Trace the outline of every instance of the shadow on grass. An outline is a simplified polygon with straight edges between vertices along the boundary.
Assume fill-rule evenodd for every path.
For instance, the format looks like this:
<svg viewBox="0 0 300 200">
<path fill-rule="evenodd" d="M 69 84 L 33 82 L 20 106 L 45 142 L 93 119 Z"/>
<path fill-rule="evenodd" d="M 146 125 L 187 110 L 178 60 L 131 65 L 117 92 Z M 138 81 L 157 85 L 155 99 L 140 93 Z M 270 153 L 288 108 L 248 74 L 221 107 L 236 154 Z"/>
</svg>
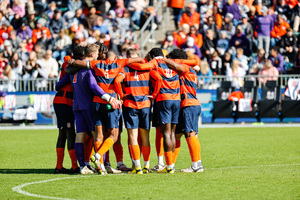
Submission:
<svg viewBox="0 0 300 200">
<path fill-rule="evenodd" d="M 0 169 L 0 174 L 54 174 L 54 169 Z"/>
</svg>

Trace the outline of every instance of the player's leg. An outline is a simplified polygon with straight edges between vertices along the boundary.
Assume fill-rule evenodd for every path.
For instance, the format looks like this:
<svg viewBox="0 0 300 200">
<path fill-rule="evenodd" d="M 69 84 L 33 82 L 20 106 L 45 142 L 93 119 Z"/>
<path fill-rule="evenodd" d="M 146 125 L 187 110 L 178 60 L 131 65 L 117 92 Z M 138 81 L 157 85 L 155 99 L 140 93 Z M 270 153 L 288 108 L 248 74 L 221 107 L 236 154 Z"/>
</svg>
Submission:
<svg viewBox="0 0 300 200">
<path fill-rule="evenodd" d="M 156 171 L 160 173 L 163 172 L 171 172 L 173 168 L 173 164 L 172 166 L 173 160 L 173 145 L 172 138 L 171 127 L 171 123 L 167 123 L 169 124 L 162 124 L 160 127 L 163 134 L 164 154 L 167 166 L 162 170 L 161 170 Z"/>
<path fill-rule="evenodd" d="M 152 170 L 160 170 L 164 168 L 166 166 L 164 166 L 163 145 L 163 137 L 160 127 L 156 127 L 156 133 L 155 144 L 158 160 L 158 161 L 157 165 L 152 168 Z"/>
<path fill-rule="evenodd" d="M 181 144 L 181 138 L 183 134 L 184 133 L 176 133 L 175 137 L 176 139 L 175 149 L 173 159 L 173 163 L 175 166 L 177 159 L 178 155 L 179 155 Z"/>
<path fill-rule="evenodd" d="M 68 152 L 71 160 L 72 166 L 70 170 L 70 173 L 74 174 L 76 173 L 80 173 L 80 168 L 78 167 L 76 153 L 74 148 L 76 135 L 74 125 L 70 128 L 66 128 L 65 130 L 67 138 L 67 142 Z"/>
<path fill-rule="evenodd" d="M 65 129 L 59 129 L 59 133 L 56 145 L 56 149 L 57 161 L 56 167 L 54 173 L 60 174 L 61 173 L 68 173 L 68 170 L 63 167 L 64 154 L 65 150 L 66 134 Z"/>
<path fill-rule="evenodd" d="M 121 135 L 123 127 L 123 122 L 122 117 L 120 117 L 119 124 L 119 135 L 118 139 L 114 145 L 113 144 L 113 149 L 116 157 L 117 165 L 117 170 L 126 171 L 131 171 L 132 169 L 127 167 L 123 162 L 123 147 L 121 143 Z"/>
<path fill-rule="evenodd" d="M 179 152 L 178 153 L 176 152 L 175 154 L 176 144 L 176 128 L 179 120 L 180 110 L 180 101 L 173 101 L 171 107 L 172 112 L 172 116 L 171 123 L 172 123 L 171 127 L 171 131 L 172 137 L 171 135 L 173 147 L 173 169 L 175 172 L 175 163 Z M 180 137 L 179 140 L 180 142 Z M 176 153 L 177 155 L 175 155 Z M 176 156 L 176 158 L 174 157 Z"/>
<path fill-rule="evenodd" d="M 142 152 L 144 160 L 144 165 L 143 172 L 146 173 L 152 172 L 149 167 L 150 165 L 150 154 L 151 150 L 149 137 L 150 123 L 150 106 L 149 108 L 145 108 L 141 109 L 138 110 L 139 122 L 139 132 L 141 140 Z"/>
</svg>

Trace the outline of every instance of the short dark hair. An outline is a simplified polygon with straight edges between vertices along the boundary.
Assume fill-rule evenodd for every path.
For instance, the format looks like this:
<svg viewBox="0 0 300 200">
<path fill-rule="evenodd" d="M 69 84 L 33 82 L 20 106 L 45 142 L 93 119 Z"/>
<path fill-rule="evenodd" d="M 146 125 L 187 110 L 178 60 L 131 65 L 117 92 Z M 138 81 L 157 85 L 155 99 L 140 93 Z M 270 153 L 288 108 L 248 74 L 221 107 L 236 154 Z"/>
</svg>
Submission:
<svg viewBox="0 0 300 200">
<path fill-rule="evenodd" d="M 149 55 L 151 56 L 151 58 L 159 57 L 157 56 L 163 56 L 164 58 L 164 55 L 162 51 L 162 49 L 158 48 L 153 48 L 149 51 Z"/>
<path fill-rule="evenodd" d="M 135 48 L 129 48 L 126 50 L 126 54 L 127 58 L 132 58 L 130 57 L 134 54 L 138 54 L 136 55 L 140 56 L 139 53 L 139 51 Z"/>
<path fill-rule="evenodd" d="M 75 47 L 72 52 L 73 52 L 73 58 L 76 59 L 82 59 L 85 55 L 85 48 L 86 47 L 82 46 L 79 45 Z"/>
<path fill-rule="evenodd" d="M 273 50 L 277 52 L 279 52 L 279 48 L 276 46 L 274 46 L 270 48 L 270 51 Z"/>
<path fill-rule="evenodd" d="M 99 54 L 102 55 L 108 52 L 108 47 L 103 43 L 101 43 L 97 41 L 97 42 L 94 43 L 97 45 L 99 45 L 100 49 L 99 47 Z"/>
<path fill-rule="evenodd" d="M 188 57 L 187 53 L 183 50 L 181 49 L 175 49 L 169 53 L 167 57 L 171 59 L 187 59 Z"/>
</svg>

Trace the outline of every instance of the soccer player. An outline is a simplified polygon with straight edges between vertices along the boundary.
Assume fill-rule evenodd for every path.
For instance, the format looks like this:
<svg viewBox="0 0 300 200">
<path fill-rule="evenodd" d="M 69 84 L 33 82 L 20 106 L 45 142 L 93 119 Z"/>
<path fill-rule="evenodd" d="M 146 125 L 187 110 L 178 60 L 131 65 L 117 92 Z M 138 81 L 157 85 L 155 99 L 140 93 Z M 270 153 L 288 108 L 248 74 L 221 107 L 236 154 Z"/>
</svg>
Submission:
<svg viewBox="0 0 300 200">
<path fill-rule="evenodd" d="M 74 93 L 74 97 L 73 110 L 75 118 L 76 124 L 76 128 L 77 132 L 75 144 L 75 150 L 78 161 L 80 165 L 80 174 L 92 174 L 93 172 L 85 165 L 84 158 L 84 143 L 87 132 L 91 132 L 94 136 L 94 126 L 92 118 L 92 104 L 95 93 L 99 98 L 101 98 L 112 105 L 114 109 L 121 107 L 121 102 L 117 100 L 113 97 L 106 93 L 98 86 L 94 76 L 91 70 L 82 69 L 73 75 L 66 76 L 56 85 L 56 89 L 60 89 L 63 85 L 72 81 L 72 85 Z M 85 58 L 89 63 L 89 61 L 97 59 L 99 46 L 95 44 L 89 44 L 85 49 Z"/>
<path fill-rule="evenodd" d="M 193 68 L 186 65 L 185 72 L 179 73 L 180 77 L 180 90 L 181 98 L 180 111 L 179 118 L 181 119 L 178 124 L 176 130 L 176 149 L 173 161 L 174 165 L 175 164 L 180 148 L 180 139 L 183 134 L 185 135 L 189 150 L 192 162 L 191 167 L 180 170 L 183 172 L 203 172 L 203 167 L 201 161 L 201 148 L 199 140 L 197 136 L 198 132 L 198 122 L 201 112 L 201 105 L 199 101 L 196 96 L 197 82 L 198 78 L 195 70 L 199 71 L 201 69 L 197 66 Z M 188 56 L 185 51 L 180 49 L 176 49 L 169 53 L 167 57 L 171 59 L 187 59 Z M 169 67 L 174 68 L 170 64 Z"/>
<path fill-rule="evenodd" d="M 57 126 L 59 130 L 59 134 L 56 145 L 57 161 L 56 167 L 54 173 L 58 174 L 63 173 L 80 173 L 80 169 L 77 164 L 77 160 L 74 148 L 75 138 L 76 137 L 74 123 L 74 116 L 72 108 L 73 102 L 73 92 L 71 82 L 62 87 L 56 94 L 54 98 L 53 103 L 54 108 L 57 118 Z M 69 171 L 63 167 L 63 164 L 66 139 L 67 141 L 67 146 L 69 154 L 72 163 L 72 167 Z M 78 46 L 73 49 L 73 59 L 82 59 L 84 56 L 84 47 Z M 61 72 L 60 77 L 60 81 L 66 74 L 65 70 L 68 65 L 67 60 L 69 56 L 65 58 L 65 62 L 63 63 Z"/>
<path fill-rule="evenodd" d="M 115 82 L 115 86 L 121 98 L 124 99 L 123 108 L 123 114 L 126 128 L 127 128 L 129 140 L 129 147 L 133 162 L 135 168 L 129 173 L 134 174 L 150 173 L 149 165 L 150 163 L 150 150 L 149 132 L 150 126 L 150 114 L 151 100 L 155 99 L 161 86 L 162 82 L 162 78 L 156 71 L 152 70 L 140 71 L 131 69 L 130 66 L 125 66 L 123 71 L 116 77 Z M 136 57 L 140 57 L 137 48 L 131 48 L 127 50 L 127 57 L 130 58 Z M 154 91 L 152 95 L 149 94 L 150 76 L 155 80 L 155 87 Z M 141 168 L 140 159 L 141 149 L 144 158 L 144 166 L 143 171 Z M 138 134 L 140 133 L 142 144 L 142 150 L 139 146 L 138 141 Z M 123 92 L 121 83 L 123 80 L 124 89 L 125 93 Z"/>
</svg>

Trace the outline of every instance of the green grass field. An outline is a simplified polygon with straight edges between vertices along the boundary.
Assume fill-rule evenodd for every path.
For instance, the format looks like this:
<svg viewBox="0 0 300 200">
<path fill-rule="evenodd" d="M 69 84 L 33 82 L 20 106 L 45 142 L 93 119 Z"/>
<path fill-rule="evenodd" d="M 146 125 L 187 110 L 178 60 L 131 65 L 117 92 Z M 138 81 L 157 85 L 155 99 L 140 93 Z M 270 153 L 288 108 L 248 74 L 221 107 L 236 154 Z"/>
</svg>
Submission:
<svg viewBox="0 0 300 200">
<path fill-rule="evenodd" d="M 299 127 L 283 128 L 222 128 L 200 129 L 199 137 L 202 149 L 202 161 L 205 172 L 188 174 L 180 172 L 179 169 L 190 167 L 191 162 L 186 143 L 182 137 L 182 147 L 177 161 L 175 174 L 161 174 L 155 173 L 139 175 L 130 175 L 126 174 L 116 175 L 53 175 L 56 162 L 55 146 L 57 135 L 57 130 L 28 130 L 0 131 L 0 199 L 39 199 L 43 198 L 62 199 L 300 199 L 300 134 Z M 154 166 L 157 161 L 155 150 L 155 133 L 152 129 L 151 140 L 152 152 L 150 165 Z M 122 135 L 124 151 L 124 163 L 131 166 L 126 144 L 127 136 L 125 131 Z M 36 197 L 23 195 L 11 189 L 15 187 L 27 183 L 33 183 L 20 188 L 29 195 L 36 195 Z M 64 166 L 69 169 L 71 165 L 66 150 Z M 115 157 L 111 150 L 112 166 L 116 166 Z"/>
</svg>

